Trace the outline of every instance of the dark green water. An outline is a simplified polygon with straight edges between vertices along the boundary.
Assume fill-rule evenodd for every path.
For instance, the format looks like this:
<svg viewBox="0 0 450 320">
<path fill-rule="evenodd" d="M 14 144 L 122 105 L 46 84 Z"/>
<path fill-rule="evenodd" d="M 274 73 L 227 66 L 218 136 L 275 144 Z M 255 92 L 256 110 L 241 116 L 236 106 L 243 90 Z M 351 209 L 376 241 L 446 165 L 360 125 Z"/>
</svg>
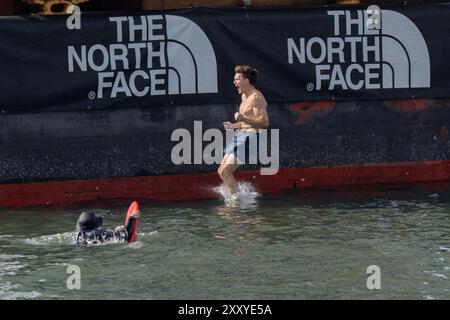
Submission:
<svg viewBox="0 0 450 320">
<path fill-rule="evenodd" d="M 71 238 L 78 215 L 84 209 L 93 209 L 104 216 L 104 225 L 113 227 L 121 222 L 128 203 L 98 205 L 64 209 L 0 210 L 0 299 L 7 299 L 450 299 L 450 191 L 408 190 L 369 195 L 321 194 L 286 195 L 258 197 L 255 203 L 235 208 L 225 207 L 221 201 L 211 201 L 155 204 L 141 203 L 141 217 L 137 242 L 132 244 L 109 244 L 84 248 L 71 245 Z M 371 264 L 379 266 L 381 274 L 381 289 L 369 290 L 366 285 L 369 275 L 366 271 Z M 68 290 L 66 282 L 71 275 L 66 272 L 69 265 L 79 266 L 81 273 L 81 289 Z"/>
</svg>

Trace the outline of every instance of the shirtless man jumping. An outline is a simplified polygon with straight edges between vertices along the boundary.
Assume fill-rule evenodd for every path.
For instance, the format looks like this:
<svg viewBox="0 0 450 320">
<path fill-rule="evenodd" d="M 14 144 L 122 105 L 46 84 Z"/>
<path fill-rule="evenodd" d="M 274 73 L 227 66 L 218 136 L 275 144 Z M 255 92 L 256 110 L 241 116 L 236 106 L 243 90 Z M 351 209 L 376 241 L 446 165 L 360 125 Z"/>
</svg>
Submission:
<svg viewBox="0 0 450 320">
<path fill-rule="evenodd" d="M 267 111 L 267 103 L 262 93 L 255 88 L 257 82 L 258 74 L 257 70 L 250 66 L 246 65 L 237 65 L 235 69 L 234 84 L 238 92 L 241 96 L 241 102 L 238 113 L 237 111 L 234 116 L 236 121 L 235 123 L 225 122 L 224 127 L 226 130 L 231 129 L 237 129 L 234 133 L 233 140 L 226 148 L 224 152 L 225 154 L 222 162 L 218 170 L 218 173 L 224 184 L 228 189 L 230 196 L 234 195 L 238 190 L 238 186 L 233 174 L 245 161 L 245 159 L 240 159 L 240 153 L 235 151 L 240 147 L 245 147 L 247 153 L 252 148 L 248 148 L 250 139 L 256 139 L 253 141 L 258 141 L 259 129 L 265 128 L 269 126 L 269 119 Z M 236 157 L 240 160 L 238 163 Z"/>
</svg>

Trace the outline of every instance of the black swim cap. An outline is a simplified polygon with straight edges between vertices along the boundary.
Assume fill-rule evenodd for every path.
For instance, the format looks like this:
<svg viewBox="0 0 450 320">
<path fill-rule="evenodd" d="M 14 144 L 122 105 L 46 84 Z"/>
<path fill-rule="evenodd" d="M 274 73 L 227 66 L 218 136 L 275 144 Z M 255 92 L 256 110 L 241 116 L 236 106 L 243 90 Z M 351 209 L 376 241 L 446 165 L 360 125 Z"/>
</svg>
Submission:
<svg viewBox="0 0 450 320">
<path fill-rule="evenodd" d="M 90 231 L 100 227 L 102 225 L 103 221 L 102 217 L 100 216 L 96 216 L 94 212 L 82 212 L 79 217 L 77 223 L 76 230 L 77 232 L 84 231 Z"/>
</svg>

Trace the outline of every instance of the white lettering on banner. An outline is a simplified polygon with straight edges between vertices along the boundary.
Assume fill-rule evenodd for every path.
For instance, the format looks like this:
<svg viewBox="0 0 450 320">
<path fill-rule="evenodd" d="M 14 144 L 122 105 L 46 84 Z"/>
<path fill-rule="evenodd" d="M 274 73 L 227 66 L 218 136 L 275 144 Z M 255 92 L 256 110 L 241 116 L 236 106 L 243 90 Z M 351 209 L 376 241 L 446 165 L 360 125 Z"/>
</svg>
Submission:
<svg viewBox="0 0 450 320">
<path fill-rule="evenodd" d="M 188 129 L 182 128 L 178 128 L 172 132 L 171 141 L 179 142 L 172 148 L 171 155 L 172 163 L 176 165 L 187 164 L 219 164 L 222 162 L 224 153 L 224 144 L 229 145 L 233 140 L 234 134 L 234 130 L 226 130 L 225 140 L 222 133 L 219 129 L 213 128 L 208 129 L 203 133 L 202 121 L 194 121 L 193 137 Z M 246 163 L 238 159 L 244 159 L 248 154 L 248 164 L 257 164 L 259 159 L 260 165 L 270 165 L 267 167 L 261 167 L 260 170 L 261 175 L 276 175 L 279 169 L 279 129 L 260 129 L 259 139 L 254 135 L 249 136 L 249 150 L 245 150 L 244 146 L 237 147 L 237 163 L 242 164 Z M 203 149 L 203 142 L 209 142 L 207 146 Z M 268 138 L 268 133 L 270 133 L 270 145 Z M 269 145 L 270 147 L 270 156 L 269 153 Z"/>
<path fill-rule="evenodd" d="M 430 74 L 430 59 L 426 43 L 420 31 L 410 19 L 400 13 L 390 10 L 382 10 L 376 6 L 369 6 L 367 10 L 332 10 L 327 12 L 332 21 L 333 36 L 323 38 L 316 36 L 309 38 L 287 38 L 287 55 L 289 64 L 313 64 L 315 68 L 315 82 L 307 85 L 309 91 L 314 90 L 350 90 L 373 89 L 418 88 L 427 88 L 431 87 Z"/>
<path fill-rule="evenodd" d="M 68 68 L 69 73 L 96 71 L 98 79 L 96 90 L 92 90 L 97 99 L 123 97 L 137 97 L 165 95 L 218 93 L 217 66 L 216 57 L 210 41 L 198 25 L 186 18 L 172 15 L 142 15 L 137 17 L 130 16 L 110 17 L 109 22 L 115 26 L 115 43 L 99 43 L 91 45 L 71 45 L 67 46 Z"/>
</svg>

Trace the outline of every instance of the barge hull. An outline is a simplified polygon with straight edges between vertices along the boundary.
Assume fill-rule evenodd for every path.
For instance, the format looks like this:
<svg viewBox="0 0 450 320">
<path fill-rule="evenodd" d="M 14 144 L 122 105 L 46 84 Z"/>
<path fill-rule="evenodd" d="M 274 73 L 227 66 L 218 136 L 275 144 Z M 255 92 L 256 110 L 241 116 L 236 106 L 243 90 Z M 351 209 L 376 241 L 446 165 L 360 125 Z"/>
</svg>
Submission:
<svg viewBox="0 0 450 320">
<path fill-rule="evenodd" d="M 16 207 L 63 206 L 97 201 L 137 199 L 159 201 L 186 201 L 195 200 L 218 199 L 219 195 L 213 189 L 221 182 L 215 173 L 190 173 L 184 174 L 108 179 L 86 180 L 76 180 L 53 182 L 2 185 L 0 189 L 0 207 Z M 352 166 L 321 167 L 297 169 L 291 168 L 282 170 L 275 176 L 261 176 L 258 171 L 242 171 L 236 175 L 239 181 L 250 182 L 260 194 L 274 194 L 282 192 L 293 192 L 322 189 L 337 191 L 343 188 L 348 188 L 361 190 L 366 187 L 382 188 L 387 186 L 410 185 L 425 183 L 445 182 L 450 180 L 450 161 L 425 161 L 423 162 L 372 164 Z"/>
</svg>

